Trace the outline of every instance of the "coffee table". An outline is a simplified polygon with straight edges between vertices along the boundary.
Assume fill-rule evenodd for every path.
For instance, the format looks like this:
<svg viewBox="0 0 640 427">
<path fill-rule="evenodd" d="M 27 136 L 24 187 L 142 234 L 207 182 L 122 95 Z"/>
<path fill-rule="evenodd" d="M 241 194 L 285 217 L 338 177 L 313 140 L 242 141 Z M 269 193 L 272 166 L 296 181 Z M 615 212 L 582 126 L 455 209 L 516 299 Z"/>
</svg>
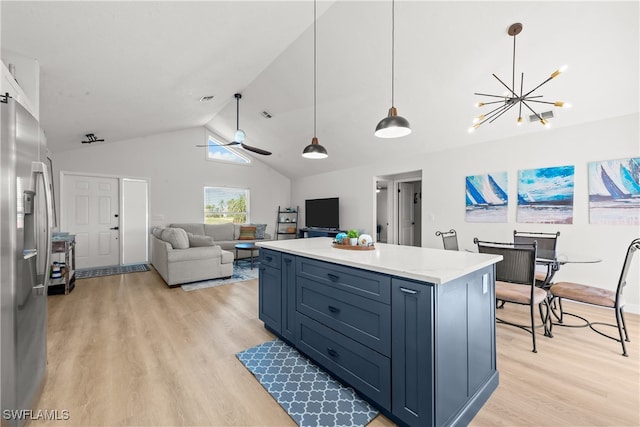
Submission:
<svg viewBox="0 0 640 427">
<path fill-rule="evenodd" d="M 259 249 L 260 248 L 253 243 L 239 243 L 235 245 L 235 258 L 236 266 L 239 260 L 238 257 L 238 250 L 249 250 L 250 252 L 250 268 L 253 269 L 254 257 L 254 251 Z"/>
</svg>

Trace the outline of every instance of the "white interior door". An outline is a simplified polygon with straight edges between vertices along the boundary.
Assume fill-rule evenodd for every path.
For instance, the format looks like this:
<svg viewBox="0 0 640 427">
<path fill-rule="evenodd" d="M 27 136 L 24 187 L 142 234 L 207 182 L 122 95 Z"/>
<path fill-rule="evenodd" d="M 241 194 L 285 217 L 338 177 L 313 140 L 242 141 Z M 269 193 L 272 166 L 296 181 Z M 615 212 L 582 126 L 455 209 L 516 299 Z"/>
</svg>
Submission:
<svg viewBox="0 0 640 427">
<path fill-rule="evenodd" d="M 399 231 L 398 236 L 398 244 L 412 246 L 414 245 L 414 229 L 415 225 L 413 203 L 413 184 L 408 182 L 398 182 L 399 189 L 398 200 L 398 216 L 399 220 L 398 227 Z"/>
<path fill-rule="evenodd" d="M 76 268 L 86 268 L 115 265 L 120 265 L 119 240 L 119 191 L 117 178 L 64 174 L 62 189 L 63 193 L 61 230 L 76 235 Z"/>
</svg>

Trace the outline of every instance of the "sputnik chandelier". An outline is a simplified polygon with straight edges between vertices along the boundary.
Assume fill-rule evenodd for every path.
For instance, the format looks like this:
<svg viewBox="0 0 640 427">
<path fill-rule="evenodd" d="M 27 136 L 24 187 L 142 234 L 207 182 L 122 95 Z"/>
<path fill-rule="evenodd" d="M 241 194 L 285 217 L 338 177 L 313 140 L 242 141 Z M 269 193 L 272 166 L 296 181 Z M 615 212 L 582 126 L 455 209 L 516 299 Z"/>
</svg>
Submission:
<svg viewBox="0 0 640 427">
<path fill-rule="evenodd" d="M 547 79 L 531 90 L 525 93 L 523 90 L 523 86 L 524 73 L 521 73 L 520 88 L 519 95 L 515 90 L 515 68 L 516 36 L 522 31 L 523 27 L 521 23 L 514 23 L 508 28 L 507 33 L 513 37 L 512 83 L 511 87 L 504 83 L 496 74 L 492 74 L 499 83 L 507 89 L 505 93 L 498 95 L 479 93 L 474 94 L 496 100 L 476 103 L 477 107 L 491 106 L 495 108 L 490 111 L 475 118 L 469 132 L 472 132 L 483 124 L 487 122 L 491 123 L 515 106 L 518 106 L 519 111 L 517 120 L 517 124 L 521 125 L 523 121 L 522 114 L 523 106 L 532 113 L 531 117 L 539 120 L 541 124 L 548 127 L 549 123 L 547 119 L 542 114 L 535 111 L 531 105 L 532 103 L 545 104 L 549 104 L 555 107 L 568 108 L 569 104 L 561 101 L 551 102 L 542 100 L 543 95 L 532 95 L 535 91 L 545 84 L 559 75 L 566 70 L 566 65 L 552 73 Z"/>
</svg>

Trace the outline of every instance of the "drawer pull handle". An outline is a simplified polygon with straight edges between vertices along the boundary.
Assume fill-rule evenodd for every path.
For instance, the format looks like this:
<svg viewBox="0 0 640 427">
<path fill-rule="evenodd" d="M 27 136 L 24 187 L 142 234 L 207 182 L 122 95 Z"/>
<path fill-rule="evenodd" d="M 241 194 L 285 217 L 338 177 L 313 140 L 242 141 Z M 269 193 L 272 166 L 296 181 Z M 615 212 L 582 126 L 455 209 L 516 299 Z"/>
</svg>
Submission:
<svg viewBox="0 0 640 427">
<path fill-rule="evenodd" d="M 403 293 L 412 294 L 412 295 L 415 294 L 419 293 L 419 291 L 405 288 L 404 287 L 400 287 L 400 289 Z"/>
<path fill-rule="evenodd" d="M 334 274 L 328 273 L 327 274 L 328 277 L 331 281 L 336 282 L 339 280 L 339 276 Z"/>
<path fill-rule="evenodd" d="M 335 357 L 339 357 L 339 353 L 337 351 L 330 347 L 328 347 L 327 350 L 327 352 L 330 356 Z"/>
<path fill-rule="evenodd" d="M 270 256 L 265 256 L 265 258 L 267 262 L 270 262 L 274 259 Z"/>
<path fill-rule="evenodd" d="M 339 313 L 340 311 L 341 310 L 337 307 L 329 305 L 328 308 L 330 312 L 335 313 Z"/>
<path fill-rule="evenodd" d="M 293 260 L 289 258 L 286 258 L 283 260 L 287 263 L 291 263 L 292 261 Z"/>
</svg>

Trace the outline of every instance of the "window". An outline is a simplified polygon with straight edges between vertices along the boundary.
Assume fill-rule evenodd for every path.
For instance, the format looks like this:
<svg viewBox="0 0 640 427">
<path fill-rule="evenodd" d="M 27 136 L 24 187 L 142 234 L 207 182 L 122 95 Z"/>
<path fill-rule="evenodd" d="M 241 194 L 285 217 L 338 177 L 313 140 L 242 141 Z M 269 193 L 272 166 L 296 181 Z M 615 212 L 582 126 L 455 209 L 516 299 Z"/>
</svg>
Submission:
<svg viewBox="0 0 640 427">
<path fill-rule="evenodd" d="M 229 162 L 239 164 L 250 164 L 251 160 L 248 158 L 237 152 L 229 146 L 225 146 L 224 144 L 209 134 L 207 142 L 207 159 L 211 160 Z"/>
<path fill-rule="evenodd" d="M 222 187 L 204 187 L 204 223 L 209 224 L 234 223 L 249 223 L 249 208 L 248 204 L 249 194 L 249 190 L 245 189 Z"/>
</svg>

